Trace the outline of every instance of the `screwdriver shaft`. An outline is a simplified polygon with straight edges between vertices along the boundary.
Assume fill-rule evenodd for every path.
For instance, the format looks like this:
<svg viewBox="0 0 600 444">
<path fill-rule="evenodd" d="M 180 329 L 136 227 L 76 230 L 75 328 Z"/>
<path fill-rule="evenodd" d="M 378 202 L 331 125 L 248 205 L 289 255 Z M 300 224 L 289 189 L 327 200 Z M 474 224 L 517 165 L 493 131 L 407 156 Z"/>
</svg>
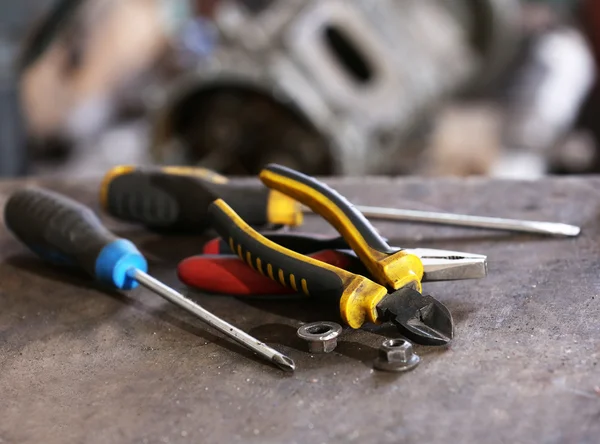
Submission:
<svg viewBox="0 0 600 444">
<path fill-rule="evenodd" d="M 488 229 L 543 234 L 547 235 L 573 237 L 580 234 L 581 229 L 577 226 L 560 223 L 546 222 L 489 217 L 476 216 L 448 213 L 399 209 L 382 207 L 362 206 L 356 204 L 355 208 L 363 213 L 365 217 L 389 220 L 417 222 Z"/>
<path fill-rule="evenodd" d="M 177 305 L 237 342 L 250 349 L 262 357 L 273 363 L 283 370 L 292 371 L 296 368 L 293 360 L 272 348 L 255 338 L 211 313 L 183 295 L 144 272 L 136 268 L 132 268 L 127 272 L 130 276 L 142 285 L 167 300 Z"/>
</svg>

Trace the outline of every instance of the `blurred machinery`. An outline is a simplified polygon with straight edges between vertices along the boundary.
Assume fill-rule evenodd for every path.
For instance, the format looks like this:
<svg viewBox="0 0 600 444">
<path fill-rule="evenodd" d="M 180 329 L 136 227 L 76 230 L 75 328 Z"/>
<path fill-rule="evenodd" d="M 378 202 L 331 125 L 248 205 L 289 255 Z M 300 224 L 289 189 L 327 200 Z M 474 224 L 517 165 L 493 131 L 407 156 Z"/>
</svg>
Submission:
<svg viewBox="0 0 600 444">
<path fill-rule="evenodd" d="M 502 102 L 503 108 L 501 122 L 499 155 L 490 171 L 493 175 L 507 177 L 534 178 L 550 173 L 565 172 L 583 172 L 590 169 L 595 149 L 593 138 L 578 128 L 582 109 L 593 88 L 597 70 L 594 63 L 593 52 L 590 42 L 580 25 L 580 17 L 588 18 L 581 8 L 583 3 L 575 1 L 547 1 L 534 0 L 525 2 L 522 17 L 524 38 L 514 67 L 508 73 L 509 81 Z"/>
<path fill-rule="evenodd" d="M 20 106 L 18 91 L 18 77 L 14 65 L 15 45 L 0 35 L 0 177 L 15 176 L 21 175 L 26 171 L 27 153 L 25 146 L 25 133 Z"/>
<path fill-rule="evenodd" d="M 416 174 L 489 174 L 530 177 L 549 172 L 585 172 L 600 159 L 593 137 L 571 137 L 577 124 L 591 128 L 596 141 L 600 139 L 600 126 L 596 122 L 600 93 L 591 94 L 595 71 L 590 45 L 576 21 L 579 0 L 372 0 L 22 0 L 52 5 L 47 15 L 32 28 L 20 54 L 20 104 L 17 99 L 15 71 L 3 69 L 0 83 L 5 116 L 18 116 L 19 104 L 26 117 L 29 151 L 17 142 L 23 135 L 16 120 L 4 117 L 0 153 L 0 174 L 20 174 L 27 159 L 35 159 L 35 173 L 100 172 L 117 163 L 199 164 L 230 175 L 255 174 L 266 163 L 277 162 L 313 175 Z M 587 0 L 583 20 L 592 43 L 597 43 L 598 2 Z M 0 28 L 0 64 L 6 65 L 6 46 Z"/>
<path fill-rule="evenodd" d="M 0 17 L 0 177 L 23 175 L 27 171 L 28 155 L 25 140 L 26 136 L 21 104 L 19 97 L 19 74 L 17 60 L 22 39 L 31 25 L 32 18 L 41 13 L 47 5 L 48 0 L 24 0 L 17 2 L 3 2 Z"/>
<path fill-rule="evenodd" d="M 418 165 L 438 105 L 451 94 L 481 91 L 505 68 L 517 45 L 519 37 L 519 4 L 517 0 L 380 0 L 367 2 L 360 0 L 222 0 L 213 7 L 212 21 L 203 28 L 214 27 L 217 42 L 212 53 L 198 58 L 196 66 L 166 91 L 156 96 L 153 103 L 156 110 L 152 154 L 156 162 L 170 164 L 200 164 L 228 174 L 256 173 L 266 162 L 279 162 L 310 174 L 340 174 L 347 175 L 408 173 Z M 205 48 L 210 32 L 197 33 L 196 47 Z"/>
<path fill-rule="evenodd" d="M 95 137 L 105 131 L 119 115 L 136 106 L 143 109 L 141 93 L 161 56 L 166 52 L 169 38 L 167 24 L 171 18 L 161 7 L 167 2 L 152 0 L 45 0 L 49 5 L 47 12 L 30 27 L 27 37 L 23 42 L 20 57 L 21 72 L 20 85 L 21 103 L 27 117 L 28 142 L 32 159 L 41 162 L 57 163 L 75 152 L 93 149 Z M 27 0 L 34 3 L 40 0 Z"/>
</svg>

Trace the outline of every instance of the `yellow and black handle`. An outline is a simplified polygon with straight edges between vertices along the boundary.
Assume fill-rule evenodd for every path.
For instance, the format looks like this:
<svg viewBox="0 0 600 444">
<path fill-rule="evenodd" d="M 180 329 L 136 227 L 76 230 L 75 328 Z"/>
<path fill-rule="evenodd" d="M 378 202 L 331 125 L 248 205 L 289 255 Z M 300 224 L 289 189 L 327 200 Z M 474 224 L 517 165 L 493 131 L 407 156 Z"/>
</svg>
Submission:
<svg viewBox="0 0 600 444">
<path fill-rule="evenodd" d="M 378 322 L 377 304 L 389 293 L 386 288 L 364 277 L 308 257 L 283 247 L 267 239 L 252 228 L 221 198 L 209 205 L 208 212 L 214 228 L 228 243 L 233 252 L 255 270 L 269 278 L 308 296 L 328 299 L 339 303 L 342 319 L 351 327 L 358 328 L 365 322 Z"/>
<path fill-rule="evenodd" d="M 209 204 L 218 198 L 224 199 L 253 226 L 280 225 L 299 225 L 302 221 L 302 212 L 299 204 L 292 199 L 274 190 L 270 190 L 259 183 L 249 185 L 233 184 L 225 177 L 207 169 L 188 167 L 160 167 L 138 168 L 131 166 L 119 166 L 112 169 L 106 174 L 101 187 L 100 199 L 102 207 L 108 214 L 125 221 L 143 224 L 147 227 L 164 231 L 181 232 L 203 232 L 209 224 L 206 212 Z"/>
<path fill-rule="evenodd" d="M 324 218 L 335 227 L 357 254 L 377 282 L 390 288 L 397 289 L 410 286 L 421 292 L 421 280 L 423 276 L 423 266 L 420 258 L 388 245 L 371 224 L 346 198 L 325 184 L 313 178 L 291 169 L 280 165 L 270 164 L 261 171 L 260 178 L 267 187 L 281 192 L 305 205 Z"/>
</svg>

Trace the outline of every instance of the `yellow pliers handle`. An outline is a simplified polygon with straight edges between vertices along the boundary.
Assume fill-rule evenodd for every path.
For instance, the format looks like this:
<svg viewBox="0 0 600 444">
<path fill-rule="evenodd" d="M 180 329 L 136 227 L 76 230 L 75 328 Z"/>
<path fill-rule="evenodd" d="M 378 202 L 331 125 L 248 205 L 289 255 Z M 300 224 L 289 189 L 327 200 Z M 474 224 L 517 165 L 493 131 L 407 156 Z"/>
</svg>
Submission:
<svg viewBox="0 0 600 444">
<path fill-rule="evenodd" d="M 337 302 L 343 319 L 350 327 L 358 328 L 366 321 L 379 323 L 377 304 L 389 294 L 387 288 L 374 282 L 367 278 L 341 269 L 290 250 L 271 241 L 254 230 L 221 198 L 209 205 L 208 212 L 213 227 L 237 255 L 256 271 L 304 295 Z"/>
<path fill-rule="evenodd" d="M 270 164 L 261 171 L 260 178 L 265 185 L 297 200 L 328 221 L 337 230 L 356 253 L 367 268 L 376 282 L 389 288 L 395 290 L 409 286 L 421 292 L 421 280 L 423 276 L 423 265 L 419 257 L 389 246 L 365 217 L 343 196 L 325 184 L 313 178 L 291 169 L 280 165 Z"/>
</svg>

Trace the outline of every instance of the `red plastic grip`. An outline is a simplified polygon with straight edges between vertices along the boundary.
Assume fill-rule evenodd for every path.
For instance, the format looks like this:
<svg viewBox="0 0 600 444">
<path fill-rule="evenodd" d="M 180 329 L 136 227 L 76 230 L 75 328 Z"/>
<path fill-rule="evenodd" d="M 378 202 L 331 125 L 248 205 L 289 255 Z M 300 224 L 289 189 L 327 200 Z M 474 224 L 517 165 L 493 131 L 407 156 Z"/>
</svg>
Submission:
<svg viewBox="0 0 600 444">
<path fill-rule="evenodd" d="M 205 292 L 238 296 L 247 296 L 292 295 L 294 291 L 256 272 L 236 256 L 230 255 L 205 255 L 193 256 L 183 260 L 178 266 L 178 278 L 187 285 Z M 357 259 L 335 250 L 325 250 L 309 255 L 310 257 L 343 269 L 348 269 Z M 215 243 L 218 249 L 218 238 Z"/>
</svg>

